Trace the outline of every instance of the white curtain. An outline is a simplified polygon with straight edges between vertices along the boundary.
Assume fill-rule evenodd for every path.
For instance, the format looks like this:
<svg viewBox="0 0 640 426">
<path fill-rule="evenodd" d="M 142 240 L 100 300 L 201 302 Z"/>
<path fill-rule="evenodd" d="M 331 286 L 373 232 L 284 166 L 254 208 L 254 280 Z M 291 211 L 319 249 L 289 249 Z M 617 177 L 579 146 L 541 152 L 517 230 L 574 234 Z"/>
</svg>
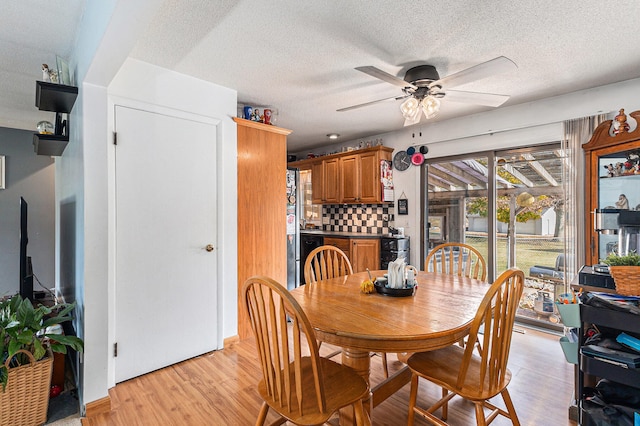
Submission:
<svg viewBox="0 0 640 426">
<path fill-rule="evenodd" d="M 589 189 L 585 187 L 585 160 L 582 145 L 588 142 L 596 127 L 606 119 L 605 113 L 593 116 L 570 120 L 564 122 L 564 135 L 562 143 L 563 159 L 563 181 L 566 186 L 565 191 L 565 215 L 566 222 L 565 255 L 565 286 L 568 286 L 577 274 L 579 268 L 585 263 L 585 237 L 584 233 L 585 221 L 585 191 Z"/>
</svg>

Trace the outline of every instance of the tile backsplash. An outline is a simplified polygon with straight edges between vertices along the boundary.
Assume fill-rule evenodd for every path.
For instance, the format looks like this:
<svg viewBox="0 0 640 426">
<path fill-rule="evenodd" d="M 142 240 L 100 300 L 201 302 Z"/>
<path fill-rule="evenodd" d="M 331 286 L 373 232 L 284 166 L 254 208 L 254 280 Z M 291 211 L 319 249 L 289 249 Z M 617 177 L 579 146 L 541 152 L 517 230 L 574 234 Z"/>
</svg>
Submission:
<svg viewBox="0 0 640 426">
<path fill-rule="evenodd" d="M 348 232 L 357 232 L 379 234 L 385 234 L 389 233 L 389 226 L 393 226 L 395 209 L 393 204 L 376 204 L 346 205 L 340 204 L 338 205 L 323 205 L 323 217 L 326 221 L 328 218 L 329 223 L 322 226 L 325 231 Z"/>
</svg>

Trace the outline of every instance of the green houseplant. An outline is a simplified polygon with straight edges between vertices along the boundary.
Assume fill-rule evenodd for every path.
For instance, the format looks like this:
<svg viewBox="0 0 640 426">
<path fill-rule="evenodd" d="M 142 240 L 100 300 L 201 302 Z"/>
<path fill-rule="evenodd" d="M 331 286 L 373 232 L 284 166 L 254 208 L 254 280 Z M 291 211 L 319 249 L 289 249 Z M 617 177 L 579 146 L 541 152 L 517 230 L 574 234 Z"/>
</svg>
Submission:
<svg viewBox="0 0 640 426">
<path fill-rule="evenodd" d="M 72 320 L 71 314 L 77 304 L 57 304 L 51 307 L 40 305 L 34 307 L 31 301 L 16 295 L 11 298 L 0 301 L 0 381 L 2 388 L 0 392 L 0 425 L 31 424 L 43 424 L 46 418 L 52 369 L 52 352 L 66 353 L 68 347 L 78 351 L 83 351 L 83 341 L 79 337 L 52 333 L 50 327 Z"/>
<path fill-rule="evenodd" d="M 601 259 L 601 262 L 610 266 L 640 266 L 640 254 L 633 252 L 629 253 L 631 254 L 621 256 L 614 253 L 609 254 L 605 259 Z"/>
<path fill-rule="evenodd" d="M 616 292 L 623 295 L 635 296 L 640 295 L 640 254 L 633 252 L 626 255 L 618 255 L 614 253 L 608 255 L 605 259 L 601 259 L 602 263 L 609 265 L 610 273 L 614 280 L 616 288 Z"/>
</svg>

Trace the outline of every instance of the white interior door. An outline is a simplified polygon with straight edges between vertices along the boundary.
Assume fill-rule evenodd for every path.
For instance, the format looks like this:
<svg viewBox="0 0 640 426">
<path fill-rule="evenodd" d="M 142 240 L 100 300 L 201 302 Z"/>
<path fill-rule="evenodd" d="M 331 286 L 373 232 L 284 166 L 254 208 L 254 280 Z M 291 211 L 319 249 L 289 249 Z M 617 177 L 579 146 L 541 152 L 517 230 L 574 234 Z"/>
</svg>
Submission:
<svg viewBox="0 0 640 426">
<path fill-rule="evenodd" d="M 207 251 L 205 246 L 216 242 L 216 124 L 120 106 L 116 106 L 115 119 L 117 142 L 115 158 L 116 182 L 116 330 L 117 356 L 115 360 L 115 380 L 120 382 L 218 348 L 217 341 L 216 251 Z"/>
</svg>

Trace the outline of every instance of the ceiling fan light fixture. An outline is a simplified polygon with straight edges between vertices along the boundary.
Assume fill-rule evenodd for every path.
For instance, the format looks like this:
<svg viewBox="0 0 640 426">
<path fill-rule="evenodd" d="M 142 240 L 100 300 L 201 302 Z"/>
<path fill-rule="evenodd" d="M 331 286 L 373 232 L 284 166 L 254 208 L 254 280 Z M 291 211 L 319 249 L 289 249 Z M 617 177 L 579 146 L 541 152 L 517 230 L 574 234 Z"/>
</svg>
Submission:
<svg viewBox="0 0 640 426">
<path fill-rule="evenodd" d="M 426 118 L 429 119 L 435 117 L 439 111 L 440 107 L 440 100 L 432 95 L 428 95 L 422 100 L 420 104 Z"/>
<path fill-rule="evenodd" d="M 336 133 L 329 133 L 331 134 L 327 134 L 327 137 L 332 140 L 338 139 L 338 138 L 340 135 Z"/>
<path fill-rule="evenodd" d="M 402 103 L 400 108 L 403 116 L 405 119 L 409 119 L 413 120 L 418 115 L 420 111 L 419 106 L 419 101 L 413 97 L 409 97 Z"/>
</svg>

